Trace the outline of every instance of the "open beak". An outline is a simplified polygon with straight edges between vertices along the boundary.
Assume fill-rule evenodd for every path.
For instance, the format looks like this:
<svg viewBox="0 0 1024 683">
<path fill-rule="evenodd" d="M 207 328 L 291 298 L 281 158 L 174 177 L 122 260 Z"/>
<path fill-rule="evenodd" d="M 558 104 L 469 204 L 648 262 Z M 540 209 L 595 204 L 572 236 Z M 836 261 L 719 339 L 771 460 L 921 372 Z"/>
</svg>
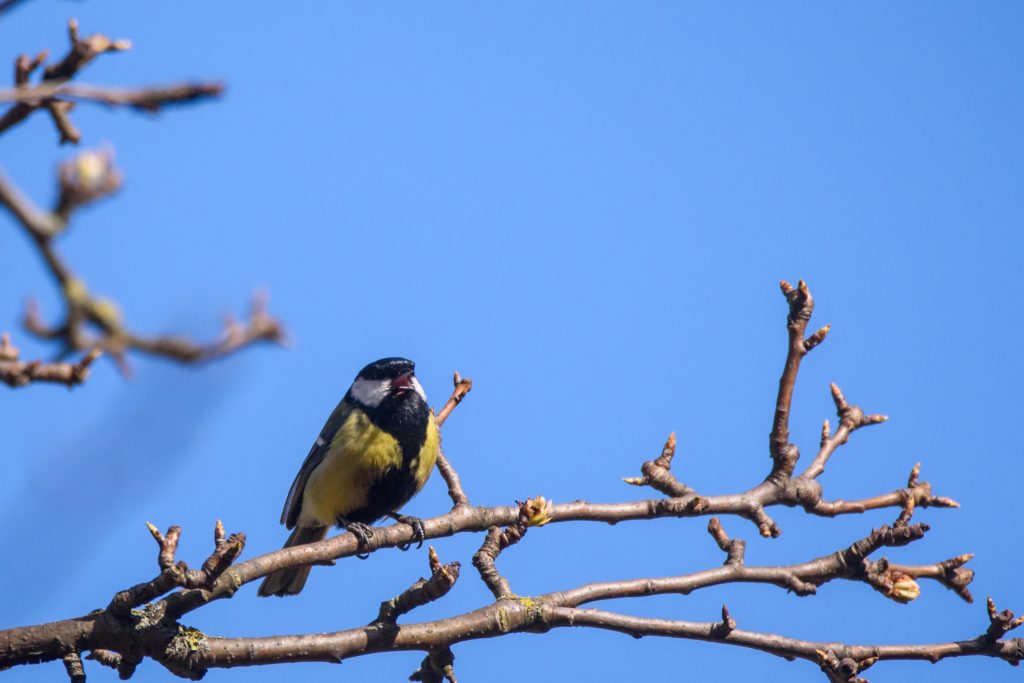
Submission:
<svg viewBox="0 0 1024 683">
<path fill-rule="evenodd" d="M 391 392 L 397 395 L 402 395 L 413 390 L 413 373 L 412 372 L 400 375 L 393 380 L 391 384 Z"/>
</svg>

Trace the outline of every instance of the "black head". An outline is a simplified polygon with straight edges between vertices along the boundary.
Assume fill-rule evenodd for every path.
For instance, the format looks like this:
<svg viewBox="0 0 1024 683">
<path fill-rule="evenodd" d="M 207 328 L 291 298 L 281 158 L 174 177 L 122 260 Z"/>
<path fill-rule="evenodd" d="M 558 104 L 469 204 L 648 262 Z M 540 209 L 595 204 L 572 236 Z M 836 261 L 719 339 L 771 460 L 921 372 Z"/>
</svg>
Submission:
<svg viewBox="0 0 1024 683">
<path fill-rule="evenodd" d="M 366 410 L 385 409 L 390 411 L 396 409 L 399 403 L 410 401 L 426 405 L 426 398 L 422 388 L 415 377 L 414 370 L 415 366 L 412 361 L 402 358 L 385 358 L 365 366 L 358 374 L 348 393 L 348 397 Z"/>
<path fill-rule="evenodd" d="M 415 365 L 411 360 L 395 357 L 378 360 L 365 366 L 358 374 L 357 379 L 374 380 L 394 379 L 401 375 L 414 373 Z"/>
</svg>

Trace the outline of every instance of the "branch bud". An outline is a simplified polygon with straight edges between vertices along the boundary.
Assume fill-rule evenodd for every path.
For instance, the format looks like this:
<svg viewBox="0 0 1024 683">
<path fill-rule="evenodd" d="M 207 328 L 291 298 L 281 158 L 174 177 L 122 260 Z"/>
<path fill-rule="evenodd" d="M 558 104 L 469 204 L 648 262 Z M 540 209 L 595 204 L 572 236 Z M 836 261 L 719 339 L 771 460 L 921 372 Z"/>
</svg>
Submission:
<svg viewBox="0 0 1024 683">
<path fill-rule="evenodd" d="M 524 504 L 526 510 L 528 527 L 538 527 L 543 526 L 552 521 L 553 507 L 552 501 L 546 500 L 542 495 L 528 500 Z"/>
</svg>

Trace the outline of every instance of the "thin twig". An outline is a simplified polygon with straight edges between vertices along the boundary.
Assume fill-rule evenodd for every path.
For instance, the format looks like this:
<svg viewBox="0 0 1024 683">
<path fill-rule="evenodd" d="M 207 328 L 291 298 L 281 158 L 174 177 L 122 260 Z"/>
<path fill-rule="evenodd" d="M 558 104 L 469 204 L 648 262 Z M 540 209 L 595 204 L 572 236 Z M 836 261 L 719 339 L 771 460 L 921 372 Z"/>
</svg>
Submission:
<svg viewBox="0 0 1024 683">
<path fill-rule="evenodd" d="M 10 89 L 0 89 L 0 102 L 10 102 L 31 105 L 44 105 L 56 98 L 62 98 L 96 103 L 112 107 L 126 107 L 153 113 L 168 105 L 191 103 L 205 98 L 221 96 L 226 86 L 219 82 L 202 82 L 180 83 L 163 86 L 150 86 L 132 89 L 97 86 L 82 84 L 44 82 L 36 86 Z"/>
<path fill-rule="evenodd" d="M 446 483 L 450 497 L 454 506 L 469 505 L 470 501 L 462 486 L 460 477 L 455 469 L 443 452 L 439 449 L 436 465 L 439 472 Z M 468 378 L 463 378 L 457 370 L 453 376 L 453 392 L 442 408 L 437 414 L 436 419 L 439 426 L 445 422 L 452 412 L 472 389 L 472 380 Z"/>
<path fill-rule="evenodd" d="M 473 384 L 471 378 L 464 378 L 456 371 L 453 376 L 453 382 L 454 386 L 452 394 L 436 415 L 437 425 L 442 426 L 450 414 L 472 389 Z"/>
<path fill-rule="evenodd" d="M 91 365 L 103 352 L 95 348 L 91 350 L 75 363 L 63 362 L 47 362 L 37 361 L 23 362 L 19 360 L 19 350 L 11 344 L 9 334 L 5 333 L 0 336 L 0 381 L 11 387 L 21 387 L 36 382 L 58 383 L 71 387 L 81 384 L 88 378 Z"/>
<path fill-rule="evenodd" d="M 442 565 L 434 548 L 430 546 L 428 555 L 431 572 L 429 579 L 420 579 L 398 596 L 381 603 L 378 615 L 373 623 L 377 625 L 394 625 L 398 617 L 420 606 L 439 599 L 449 592 L 459 577 L 460 565 L 457 561 Z"/>
</svg>

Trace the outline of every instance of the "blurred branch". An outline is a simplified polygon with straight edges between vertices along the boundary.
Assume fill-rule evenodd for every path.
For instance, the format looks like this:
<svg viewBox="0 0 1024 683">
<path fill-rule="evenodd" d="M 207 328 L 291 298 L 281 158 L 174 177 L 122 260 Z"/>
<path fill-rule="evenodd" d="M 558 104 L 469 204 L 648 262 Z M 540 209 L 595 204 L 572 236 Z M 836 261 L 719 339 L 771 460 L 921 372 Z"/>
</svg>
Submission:
<svg viewBox="0 0 1024 683">
<path fill-rule="evenodd" d="M 83 382 L 88 377 L 90 366 L 103 352 L 99 349 L 93 348 L 76 363 L 58 362 L 43 362 L 38 360 L 27 362 L 20 361 L 20 350 L 12 345 L 8 332 L 0 335 L 0 381 L 11 387 L 20 387 L 35 382 L 44 382 L 64 384 L 70 388 Z"/>
<path fill-rule="evenodd" d="M 47 212 L 34 205 L 0 171 L 0 204 L 7 208 L 30 237 L 59 288 L 65 309 L 61 321 L 53 325 L 43 322 L 37 303 L 29 301 L 23 321 L 27 330 L 40 338 L 60 342 L 62 354 L 99 348 L 110 354 L 125 373 L 129 371 L 126 353 L 131 350 L 188 363 L 204 362 L 225 356 L 257 342 L 282 342 L 286 334 L 280 322 L 267 312 L 265 295 L 255 295 L 249 318 L 243 324 L 229 317 L 220 336 L 212 342 L 200 343 L 178 336 L 147 337 L 131 331 L 124 323 L 119 306 L 111 300 L 93 295 L 83 280 L 75 275 L 56 249 L 56 239 L 67 231 L 71 219 L 76 209 L 110 195 L 120 188 L 123 177 L 114 165 L 112 152 L 108 150 L 86 150 L 62 164 L 58 172 L 59 197 L 53 211 Z"/>
<path fill-rule="evenodd" d="M 58 199 L 51 210 L 40 209 L 0 171 L 0 205 L 6 207 L 29 236 L 58 287 L 64 306 L 62 317 L 53 325 L 44 321 L 35 302 L 29 301 L 24 317 L 25 328 L 37 337 L 58 342 L 61 356 L 81 351 L 88 354 L 81 364 L 9 364 L 1 380 L 19 385 L 35 380 L 81 382 L 97 348 L 109 354 L 124 372 L 129 373 L 128 350 L 190 363 L 198 363 L 222 357 L 258 342 L 282 342 L 286 335 L 281 323 L 267 312 L 266 295 L 255 295 L 249 319 L 241 323 L 228 317 L 221 334 L 211 342 L 198 342 L 176 335 L 144 336 L 126 327 L 117 302 L 91 294 L 84 280 L 77 276 L 57 250 L 56 239 L 67 231 L 77 209 L 114 194 L 122 185 L 122 175 L 114 164 L 112 150 L 87 150 L 60 165 L 58 172 Z M 167 104 L 183 103 L 222 93 L 221 83 L 197 83 L 131 90 L 72 84 L 68 82 L 100 54 L 130 49 L 130 40 L 113 40 L 100 33 L 81 38 L 76 20 L 69 21 L 70 48 L 62 58 L 44 67 L 48 54 L 45 50 L 32 58 L 22 54 L 15 62 L 15 89 L 0 91 L 0 100 L 14 103 L 0 118 L 0 134 L 37 111 L 47 110 L 61 134 L 62 142 L 79 142 L 80 135 L 69 116 L 75 99 L 155 111 Z M 37 85 L 30 84 L 31 75 L 41 69 L 43 74 Z"/>
<path fill-rule="evenodd" d="M 54 100 L 65 99 L 91 102 L 114 107 L 125 107 L 148 112 L 156 112 L 166 105 L 190 103 L 204 98 L 221 96 L 224 90 L 224 84 L 216 82 L 196 82 L 128 89 L 69 83 L 45 83 L 32 87 L 0 90 L 0 102 L 11 102 L 40 107 Z"/>
<path fill-rule="evenodd" d="M 6 13 L 11 10 L 16 6 L 25 0 L 0 0 L 0 14 Z"/>
<path fill-rule="evenodd" d="M 124 106 L 144 111 L 155 112 L 167 105 L 193 102 L 208 97 L 218 96 L 224 91 L 221 83 L 190 83 L 133 89 L 123 89 L 67 83 L 98 56 L 105 53 L 129 50 L 132 42 L 123 39 L 114 40 L 100 33 L 80 38 L 77 20 L 71 19 L 69 23 L 70 50 L 60 60 L 44 67 L 39 82 L 33 86 L 30 82 L 31 75 L 41 68 L 49 55 L 45 50 L 32 57 L 20 54 L 15 63 L 15 89 L 0 90 L 0 102 L 14 103 L 0 117 L 0 134 L 23 121 L 37 111 L 45 111 L 49 113 L 60 135 L 60 142 L 77 144 L 81 139 L 81 134 L 69 116 L 77 101 L 88 101 L 110 106 Z"/>
</svg>

